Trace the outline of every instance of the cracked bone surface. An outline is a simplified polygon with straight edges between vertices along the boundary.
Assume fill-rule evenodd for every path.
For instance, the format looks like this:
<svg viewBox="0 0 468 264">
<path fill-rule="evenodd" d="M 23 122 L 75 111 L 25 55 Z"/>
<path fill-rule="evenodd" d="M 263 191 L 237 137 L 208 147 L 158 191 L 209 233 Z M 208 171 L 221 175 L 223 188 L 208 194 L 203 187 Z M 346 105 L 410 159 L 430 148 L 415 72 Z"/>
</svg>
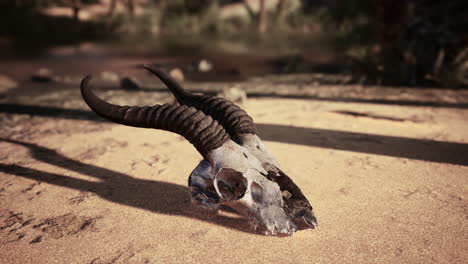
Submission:
<svg viewBox="0 0 468 264">
<path fill-rule="evenodd" d="M 120 106 L 107 103 L 93 94 L 90 85 L 91 76 L 84 78 L 81 84 L 82 97 L 91 109 L 99 115 L 113 122 L 129 126 L 167 130 L 181 135 L 191 142 L 204 158 L 189 176 L 189 188 L 193 204 L 216 210 L 222 205 L 230 207 L 246 217 L 255 230 L 266 235 L 291 235 L 298 230 L 317 227 L 317 222 L 309 202 L 295 183 L 279 168 L 279 164 L 257 136 L 252 118 L 243 110 L 229 101 L 215 97 L 197 96 L 185 92 L 181 86 L 165 73 L 158 69 L 146 67 L 157 75 L 173 92 L 181 105 L 159 105 L 142 107 L 134 106 Z"/>
</svg>

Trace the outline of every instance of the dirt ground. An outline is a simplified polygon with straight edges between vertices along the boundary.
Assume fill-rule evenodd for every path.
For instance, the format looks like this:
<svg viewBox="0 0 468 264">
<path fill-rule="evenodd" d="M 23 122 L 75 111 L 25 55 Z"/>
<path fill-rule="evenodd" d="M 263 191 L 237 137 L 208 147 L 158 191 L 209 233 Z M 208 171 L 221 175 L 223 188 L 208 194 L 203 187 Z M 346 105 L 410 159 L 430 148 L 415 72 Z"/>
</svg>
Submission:
<svg viewBox="0 0 468 264">
<path fill-rule="evenodd" d="M 468 91 L 318 85 L 307 75 L 256 78 L 240 83 L 187 83 L 186 87 L 192 90 L 214 92 L 225 87 L 236 86 L 247 90 L 249 98 L 244 107 L 257 123 L 260 136 L 311 202 L 318 218 L 319 226 L 314 230 L 300 231 L 287 238 L 262 236 L 251 232 L 245 220 L 232 213 L 222 212 L 218 215 L 208 215 L 191 207 L 186 179 L 201 157 L 191 145 L 179 135 L 163 131 L 128 127 L 105 122 L 90 111 L 80 97 L 77 82 L 36 84 L 25 81 L 17 88 L 1 94 L 0 102 L 0 263 L 223 263 L 227 262 L 238 263 L 468 263 Z M 169 102 L 173 100 L 160 83 L 143 90 L 123 91 L 111 85 L 101 86 L 98 95 L 114 103 L 142 105 Z"/>
</svg>

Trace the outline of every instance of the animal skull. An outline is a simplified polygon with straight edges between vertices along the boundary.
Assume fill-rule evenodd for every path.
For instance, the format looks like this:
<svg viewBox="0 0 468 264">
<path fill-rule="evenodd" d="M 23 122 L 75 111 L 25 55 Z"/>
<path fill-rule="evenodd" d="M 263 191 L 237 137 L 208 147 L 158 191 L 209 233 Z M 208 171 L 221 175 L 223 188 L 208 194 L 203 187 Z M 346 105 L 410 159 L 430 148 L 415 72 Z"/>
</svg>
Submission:
<svg viewBox="0 0 468 264">
<path fill-rule="evenodd" d="M 93 94 L 89 85 L 91 76 L 84 78 L 81 84 L 82 97 L 92 110 L 98 114 L 114 122 L 129 126 L 162 129 L 180 134 L 192 143 L 204 158 L 189 176 L 189 188 L 193 204 L 206 208 L 217 210 L 221 204 L 230 207 L 248 218 L 250 223 L 254 229 L 267 235 L 291 235 L 297 230 L 317 227 L 317 222 L 309 202 L 297 186 L 280 168 L 279 164 L 266 148 L 258 136 L 252 119 L 247 113 L 231 102 L 218 97 L 193 95 L 187 92 L 174 80 L 161 70 L 145 66 L 149 70 L 158 76 L 171 90 L 181 105 L 157 105 L 150 107 L 120 106 L 107 103 Z"/>
</svg>

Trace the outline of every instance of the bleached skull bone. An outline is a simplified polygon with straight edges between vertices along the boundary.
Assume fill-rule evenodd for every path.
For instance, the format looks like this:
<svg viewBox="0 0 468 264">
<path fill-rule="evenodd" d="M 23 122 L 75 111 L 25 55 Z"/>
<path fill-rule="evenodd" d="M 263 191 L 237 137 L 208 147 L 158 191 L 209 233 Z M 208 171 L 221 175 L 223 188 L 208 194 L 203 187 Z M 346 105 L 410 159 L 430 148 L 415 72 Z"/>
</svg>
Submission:
<svg viewBox="0 0 468 264">
<path fill-rule="evenodd" d="M 274 165 L 260 162 L 247 148 L 240 146 L 233 141 L 229 141 L 219 148 L 213 151 L 210 157 L 213 161 L 202 160 L 189 177 L 189 185 L 193 203 L 202 207 L 216 210 L 222 204 L 232 208 L 248 218 L 251 225 L 255 230 L 267 235 L 291 235 L 298 229 L 314 228 L 317 224 L 311 207 L 307 207 L 308 204 L 301 204 L 299 210 L 297 205 L 291 205 L 292 191 L 298 199 L 301 194 L 297 194 L 298 188 L 284 185 L 286 189 L 282 190 L 277 182 L 266 177 L 277 169 Z"/>
<path fill-rule="evenodd" d="M 221 204 L 231 207 L 247 217 L 254 228 L 264 234 L 281 235 L 290 235 L 298 229 L 314 228 L 317 224 L 310 205 L 308 201 L 291 179 L 279 169 L 278 163 L 268 151 L 254 131 L 252 119 L 242 110 L 234 108 L 241 115 L 238 119 L 236 124 L 243 124 L 238 121 L 245 121 L 252 126 L 232 125 L 223 122 L 222 117 L 233 119 L 221 111 L 208 114 L 188 105 L 156 105 L 151 107 L 121 106 L 110 104 L 102 100 L 93 94 L 89 85 L 91 77 L 87 76 L 82 82 L 81 89 L 83 98 L 93 111 L 105 118 L 120 124 L 137 127 L 161 129 L 177 133 L 183 136 L 193 144 L 204 158 L 189 177 L 189 187 L 193 200 L 204 207 L 216 209 Z M 231 109 L 229 102 L 222 101 L 224 105 Z M 163 81 L 170 76 L 159 76 Z M 216 120 L 221 118 L 221 126 Z"/>
<path fill-rule="evenodd" d="M 317 223 L 312 211 L 312 207 L 297 185 L 281 170 L 278 162 L 256 134 L 256 129 L 253 120 L 243 109 L 231 102 L 222 98 L 215 97 L 207 95 L 195 95 L 188 92 L 178 83 L 160 69 L 149 66 L 144 67 L 154 74 L 164 82 L 180 104 L 190 106 L 202 111 L 216 120 L 222 125 L 236 143 L 246 148 L 262 163 L 262 167 L 268 171 L 267 177 L 279 185 L 282 192 L 284 202 L 284 206 L 295 223 L 302 229 L 315 227 Z M 211 174 L 211 179 L 215 176 Z"/>
<path fill-rule="evenodd" d="M 225 167 L 219 169 L 218 173 L 213 173 L 211 165 L 204 159 L 191 174 L 189 177 L 189 186 L 193 204 L 209 210 L 218 210 L 220 205 L 228 206 L 248 218 L 249 223 L 254 230 L 267 235 L 291 235 L 296 231 L 296 227 L 285 213 L 283 209 L 283 203 L 280 190 L 278 185 L 265 179 L 256 169 L 249 168 L 246 172 L 242 173 L 234 169 Z"/>
</svg>

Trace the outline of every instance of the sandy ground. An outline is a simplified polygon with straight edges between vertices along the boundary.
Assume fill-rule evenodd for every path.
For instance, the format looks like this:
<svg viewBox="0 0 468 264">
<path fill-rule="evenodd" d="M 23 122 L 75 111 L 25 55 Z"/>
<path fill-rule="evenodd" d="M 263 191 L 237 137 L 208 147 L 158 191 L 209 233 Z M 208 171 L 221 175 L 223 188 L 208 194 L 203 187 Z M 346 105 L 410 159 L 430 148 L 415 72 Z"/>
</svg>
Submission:
<svg viewBox="0 0 468 264">
<path fill-rule="evenodd" d="M 162 131 L 126 127 L 105 122 L 94 116 L 80 99 L 76 87 L 48 94 L 39 89 L 34 99 L 20 92 L 1 97 L 0 182 L 0 263 L 328 263 L 468 263 L 468 97 L 466 92 L 427 90 L 391 90 L 386 98 L 377 98 L 378 89 L 308 86 L 302 83 L 300 88 L 312 91 L 310 96 L 258 96 L 249 100 L 244 107 L 253 117 L 266 144 L 311 202 L 318 217 L 319 227 L 314 230 L 301 231 L 285 238 L 262 236 L 251 232 L 245 220 L 232 213 L 222 212 L 218 215 L 209 215 L 191 207 L 187 186 L 187 177 L 201 157 L 192 146 L 180 136 Z M 170 101 L 169 95 L 138 92 L 124 94 L 107 90 L 100 95 L 113 102 L 143 104 Z M 245 86 L 266 85 L 266 81 L 259 80 L 241 84 Z M 268 84 L 271 90 L 281 87 Z M 429 104 L 423 100 L 431 94 Z"/>
</svg>

